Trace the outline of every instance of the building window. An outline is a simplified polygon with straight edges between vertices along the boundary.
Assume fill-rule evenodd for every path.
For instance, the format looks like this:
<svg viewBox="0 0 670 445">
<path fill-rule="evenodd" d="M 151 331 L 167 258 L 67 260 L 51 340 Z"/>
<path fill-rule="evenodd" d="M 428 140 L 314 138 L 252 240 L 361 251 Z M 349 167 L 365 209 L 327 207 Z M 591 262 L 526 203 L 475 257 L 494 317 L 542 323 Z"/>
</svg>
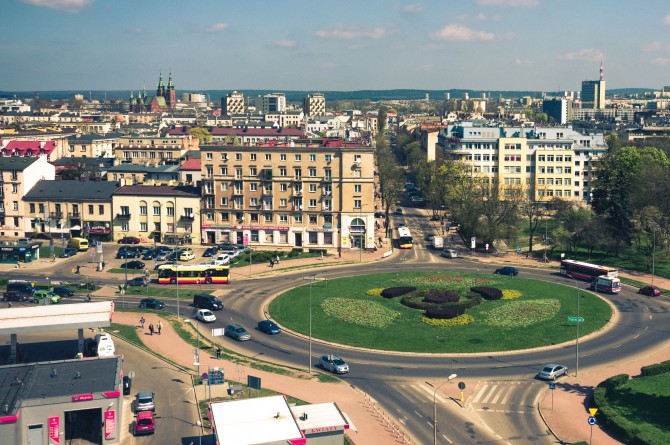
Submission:
<svg viewBox="0 0 670 445">
<path fill-rule="evenodd" d="M 153 206 L 153 215 L 156 216 L 160 216 L 161 214 L 161 210 L 160 206 Z M 168 216 L 170 213 L 170 208 L 168 208 Z"/>
<path fill-rule="evenodd" d="M 271 154 L 267 153 L 265 155 L 265 161 L 271 161 Z"/>
<path fill-rule="evenodd" d="M 312 177 L 316 177 L 316 168 L 312 167 L 310 167 L 309 170 L 309 176 Z"/>
<path fill-rule="evenodd" d="M 301 161 L 301 154 L 295 154 L 295 161 L 299 161 L 297 162 Z"/>
<path fill-rule="evenodd" d="M 94 214 L 94 205 L 88 205 L 88 212 L 90 215 Z"/>
<path fill-rule="evenodd" d="M 257 191 L 258 187 L 258 184 L 256 183 L 252 183 L 248 184 L 250 185 L 250 191 L 254 192 Z"/>
<path fill-rule="evenodd" d="M 309 223 L 313 225 L 317 224 L 318 220 L 318 219 L 317 215 L 309 215 Z"/>
<path fill-rule="evenodd" d="M 29 205 L 30 213 L 33 214 L 35 213 L 35 205 L 34 203 L 30 203 Z"/>
<path fill-rule="evenodd" d="M 144 222 L 140 222 L 140 231 L 143 232 L 147 232 L 148 230 L 148 223 Z"/>
<path fill-rule="evenodd" d="M 122 206 L 120 207 L 121 215 L 130 215 L 130 213 L 129 206 Z"/>
<path fill-rule="evenodd" d="M 332 178 L 332 173 L 331 169 L 325 169 L 324 172 L 324 176 L 326 180 L 331 180 Z"/>
<path fill-rule="evenodd" d="M 17 192 L 18 194 L 18 184 L 12 184 L 12 193 L 16 194 Z"/>
<path fill-rule="evenodd" d="M 358 199 L 355 199 L 354 202 L 354 208 L 359 209 L 363 208 L 362 207 L 362 200 Z"/>
<path fill-rule="evenodd" d="M 316 184 L 309 184 L 309 192 L 311 193 L 315 193 L 316 191 Z"/>
<path fill-rule="evenodd" d="M 297 214 L 293 216 L 295 224 L 296 223 L 302 223 L 302 215 L 298 214 Z"/>
<path fill-rule="evenodd" d="M 287 199 L 285 198 L 280 198 L 280 201 L 279 206 L 282 207 L 286 207 L 287 205 Z"/>
<path fill-rule="evenodd" d="M 256 213 L 251 213 L 250 216 L 250 222 L 254 223 L 258 223 L 259 219 L 259 215 Z"/>
<path fill-rule="evenodd" d="M 256 207 L 258 204 L 258 199 L 256 198 L 250 198 L 250 206 L 252 207 Z"/>
<path fill-rule="evenodd" d="M 309 207 L 311 208 L 315 208 L 316 206 L 317 200 L 315 199 L 309 199 Z"/>
<path fill-rule="evenodd" d="M 121 225 L 121 231 L 125 232 L 129 231 L 129 223 L 127 222 L 122 222 Z"/>
<path fill-rule="evenodd" d="M 220 216 L 221 221 L 228 221 L 229 219 L 229 213 L 227 212 L 222 212 L 221 211 Z"/>
<path fill-rule="evenodd" d="M 221 167 L 221 175 L 228 175 L 228 168 L 226 167 Z"/>
<path fill-rule="evenodd" d="M 242 159 L 242 155 L 241 153 L 237 153 L 235 154 L 235 158 L 237 161 L 241 161 Z"/>
<path fill-rule="evenodd" d="M 309 160 L 313 162 L 316 161 L 316 155 L 314 154 L 310 154 L 309 156 Z"/>
<path fill-rule="evenodd" d="M 259 231 L 257 230 L 251 230 L 251 242 L 259 242 Z"/>
<path fill-rule="evenodd" d="M 354 193 L 359 193 L 360 195 L 362 188 L 363 187 L 359 184 L 355 184 L 354 187 Z"/>
<path fill-rule="evenodd" d="M 359 169 L 353 171 L 355 179 L 356 178 L 361 178 L 361 170 Z"/>
<path fill-rule="evenodd" d="M 250 167 L 250 175 L 252 176 L 256 176 L 257 174 L 257 168 L 255 167 Z"/>
<path fill-rule="evenodd" d="M 147 206 L 145 205 L 141 205 L 139 209 L 140 215 L 147 215 Z"/>
<path fill-rule="evenodd" d="M 281 168 L 279 169 L 280 175 L 281 176 L 285 177 L 287 174 L 287 169 L 285 168 Z"/>
<path fill-rule="evenodd" d="M 287 215 L 279 215 L 279 222 L 282 223 L 287 223 Z"/>
<path fill-rule="evenodd" d="M 212 160 L 213 158 L 213 153 L 209 152 L 207 153 L 206 154 L 206 160 Z"/>
<path fill-rule="evenodd" d="M 287 157 L 286 158 L 286 154 L 280 154 L 280 161 L 286 161 Z"/>
<path fill-rule="evenodd" d="M 228 206 L 228 202 L 229 202 L 227 197 L 222 197 L 221 200 L 221 206 L 224 207 Z"/>
</svg>

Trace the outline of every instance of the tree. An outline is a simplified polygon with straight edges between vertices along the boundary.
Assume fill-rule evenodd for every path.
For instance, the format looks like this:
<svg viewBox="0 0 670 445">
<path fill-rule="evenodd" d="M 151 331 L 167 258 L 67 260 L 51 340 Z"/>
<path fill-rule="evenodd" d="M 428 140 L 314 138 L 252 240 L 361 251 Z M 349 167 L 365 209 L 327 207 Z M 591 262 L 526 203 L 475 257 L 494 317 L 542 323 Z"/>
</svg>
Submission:
<svg viewBox="0 0 670 445">
<path fill-rule="evenodd" d="M 386 221 L 388 222 L 392 207 L 399 199 L 403 190 L 403 177 L 402 170 L 398 165 L 395 158 L 386 144 L 379 144 L 376 149 L 377 161 L 379 177 L 379 190 Z M 390 231 L 390 226 L 387 222 L 386 231 L 386 237 L 389 237 Z"/>
<path fill-rule="evenodd" d="M 194 127 L 189 130 L 189 136 L 198 138 L 201 144 L 206 144 L 212 142 L 212 136 L 210 132 L 206 128 L 202 127 Z"/>
<path fill-rule="evenodd" d="M 386 110 L 387 110 L 386 106 L 381 106 L 379 107 L 378 112 L 378 130 L 380 134 L 383 134 L 385 130 L 387 121 L 387 114 Z"/>
<path fill-rule="evenodd" d="M 528 225 L 529 233 L 529 245 L 528 254 L 532 254 L 533 250 L 533 245 L 534 235 L 543 216 L 546 212 L 544 203 L 535 199 L 534 190 L 530 189 L 524 193 L 524 198 L 520 205 L 520 209 Z"/>
<path fill-rule="evenodd" d="M 664 218 L 658 207 L 652 206 L 647 206 L 641 210 L 638 218 L 635 222 L 636 232 L 636 236 L 634 239 L 634 244 L 638 252 L 644 255 L 646 259 L 646 270 L 651 272 L 651 259 L 658 247 L 665 245 L 667 239 L 668 219 Z"/>
</svg>

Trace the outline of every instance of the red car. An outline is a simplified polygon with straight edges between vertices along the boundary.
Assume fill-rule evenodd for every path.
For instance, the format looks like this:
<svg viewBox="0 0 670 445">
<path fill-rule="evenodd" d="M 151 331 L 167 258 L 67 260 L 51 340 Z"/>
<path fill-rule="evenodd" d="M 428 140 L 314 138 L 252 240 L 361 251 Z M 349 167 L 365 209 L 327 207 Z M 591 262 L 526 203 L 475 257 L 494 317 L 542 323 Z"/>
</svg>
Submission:
<svg viewBox="0 0 670 445">
<path fill-rule="evenodd" d="M 150 434 L 154 434 L 155 430 L 154 412 L 150 410 L 138 412 L 135 424 L 135 435 Z"/>
<path fill-rule="evenodd" d="M 136 237 L 131 236 L 127 236 L 127 237 L 120 238 L 118 241 L 119 244 L 138 244 L 140 243 L 140 239 Z"/>
<path fill-rule="evenodd" d="M 661 292 L 659 288 L 655 286 L 646 286 L 639 289 L 638 293 L 649 296 L 660 296 Z"/>
</svg>

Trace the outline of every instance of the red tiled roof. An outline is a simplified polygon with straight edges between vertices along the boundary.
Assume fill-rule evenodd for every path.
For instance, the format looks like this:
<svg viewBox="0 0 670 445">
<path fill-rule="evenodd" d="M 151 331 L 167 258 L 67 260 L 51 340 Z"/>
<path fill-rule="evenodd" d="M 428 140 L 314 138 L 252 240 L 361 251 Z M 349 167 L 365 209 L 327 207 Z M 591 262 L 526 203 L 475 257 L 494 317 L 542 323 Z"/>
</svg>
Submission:
<svg viewBox="0 0 670 445">
<path fill-rule="evenodd" d="M 201 169 L 201 159 L 197 158 L 191 158 L 182 163 L 180 170 L 189 170 L 200 171 Z"/>
<path fill-rule="evenodd" d="M 55 150 L 56 146 L 55 141 L 10 141 L 4 146 L 0 146 L 0 154 L 7 156 L 36 156 L 42 154 L 50 154 Z"/>
</svg>

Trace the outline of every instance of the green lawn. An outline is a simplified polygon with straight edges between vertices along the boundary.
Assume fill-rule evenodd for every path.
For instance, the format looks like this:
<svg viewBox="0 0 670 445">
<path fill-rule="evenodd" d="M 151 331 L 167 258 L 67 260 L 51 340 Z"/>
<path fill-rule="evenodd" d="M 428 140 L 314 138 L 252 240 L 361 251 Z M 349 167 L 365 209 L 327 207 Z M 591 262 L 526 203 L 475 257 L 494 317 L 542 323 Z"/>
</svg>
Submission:
<svg viewBox="0 0 670 445">
<path fill-rule="evenodd" d="M 126 295 L 146 295 L 157 298 L 177 298 L 177 292 L 176 285 L 149 285 L 148 287 L 140 286 L 129 286 L 126 290 Z M 191 300 L 195 294 L 204 293 L 208 294 L 212 293 L 215 289 L 208 289 L 197 287 L 187 286 L 189 287 L 180 286 L 179 291 L 179 299 Z"/>
<path fill-rule="evenodd" d="M 313 283 L 311 291 L 312 301 L 312 335 L 316 338 L 354 346 L 388 350 L 443 353 L 450 352 L 487 352 L 520 349 L 551 345 L 574 340 L 576 335 L 576 324 L 567 322 L 567 317 L 577 315 L 577 292 L 574 287 L 515 277 L 448 272 L 427 272 L 422 273 L 388 274 L 361 276 Z M 400 303 L 400 298 L 386 299 L 364 295 L 367 289 L 411 285 L 421 288 L 433 287 L 427 283 L 439 282 L 449 275 L 450 287 L 468 290 L 475 279 L 484 279 L 487 283 L 477 283 L 481 285 L 521 291 L 522 297 L 516 300 L 485 301 L 480 305 L 465 311 L 476 320 L 470 325 L 454 327 L 438 327 L 426 325 L 420 321 L 423 311 L 406 307 Z M 321 306 L 322 301 L 331 298 L 350 298 L 371 301 L 399 313 L 399 317 L 385 328 L 377 328 L 350 323 L 326 315 Z M 553 318 L 522 328 L 500 328 L 486 323 L 487 314 L 511 302 L 556 298 L 560 303 L 560 307 Z M 282 294 L 270 304 L 271 316 L 288 328 L 305 334 L 309 333 L 309 285 L 304 285 Z M 586 319 L 580 326 L 580 336 L 598 330 L 608 322 L 612 314 L 610 307 L 591 293 L 580 291 L 580 316 Z"/>
<path fill-rule="evenodd" d="M 661 445 L 670 444 L 670 417 L 666 412 L 668 401 L 670 397 L 670 372 L 658 375 L 633 378 L 625 384 L 609 392 L 606 397 L 609 403 L 608 412 L 616 412 L 625 419 L 639 431 L 644 433 L 644 437 L 647 443 Z"/>
</svg>

